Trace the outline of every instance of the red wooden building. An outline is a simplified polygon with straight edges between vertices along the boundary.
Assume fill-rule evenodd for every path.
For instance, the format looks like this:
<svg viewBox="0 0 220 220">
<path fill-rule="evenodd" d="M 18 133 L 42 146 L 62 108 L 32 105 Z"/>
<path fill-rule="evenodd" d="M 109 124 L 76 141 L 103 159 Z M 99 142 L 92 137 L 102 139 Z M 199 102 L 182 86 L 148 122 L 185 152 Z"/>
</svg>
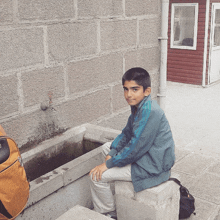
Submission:
<svg viewBox="0 0 220 220">
<path fill-rule="evenodd" d="M 193 84 L 205 86 L 220 80 L 220 0 L 170 0 L 169 16 L 168 39 L 167 75 L 167 80 L 172 81 Z"/>
</svg>

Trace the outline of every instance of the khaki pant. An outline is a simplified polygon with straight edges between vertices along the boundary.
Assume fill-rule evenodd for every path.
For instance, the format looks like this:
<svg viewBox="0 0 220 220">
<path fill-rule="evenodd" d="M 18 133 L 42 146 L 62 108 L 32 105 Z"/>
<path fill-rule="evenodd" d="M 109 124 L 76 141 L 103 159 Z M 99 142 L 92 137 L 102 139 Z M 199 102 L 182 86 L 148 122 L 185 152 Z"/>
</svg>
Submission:
<svg viewBox="0 0 220 220">
<path fill-rule="evenodd" d="M 90 185 L 92 197 L 93 204 L 94 206 L 94 210 L 100 213 L 107 213 L 113 211 L 115 211 L 115 204 L 114 197 L 111 190 L 110 186 L 110 182 L 117 180 L 128 181 L 132 181 L 131 178 L 131 166 L 130 164 L 123 167 L 114 167 L 105 171 L 102 175 L 102 179 L 100 181 L 92 180 L 92 174 L 90 177 Z M 108 142 L 103 145 L 102 144 L 103 152 L 103 156 L 106 157 L 110 150 L 110 148 L 111 142 Z"/>
</svg>

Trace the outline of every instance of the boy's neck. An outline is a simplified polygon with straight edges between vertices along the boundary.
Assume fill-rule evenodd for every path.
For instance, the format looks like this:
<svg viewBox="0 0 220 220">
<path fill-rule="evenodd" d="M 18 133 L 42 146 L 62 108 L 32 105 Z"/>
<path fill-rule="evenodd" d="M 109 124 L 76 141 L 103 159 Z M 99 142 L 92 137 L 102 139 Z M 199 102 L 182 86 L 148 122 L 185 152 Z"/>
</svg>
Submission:
<svg viewBox="0 0 220 220">
<path fill-rule="evenodd" d="M 136 105 L 130 106 L 133 108 L 132 113 L 135 115 L 137 112 L 139 106 L 143 101 L 144 100 L 146 100 L 150 95 L 146 96 L 138 105 Z"/>
</svg>

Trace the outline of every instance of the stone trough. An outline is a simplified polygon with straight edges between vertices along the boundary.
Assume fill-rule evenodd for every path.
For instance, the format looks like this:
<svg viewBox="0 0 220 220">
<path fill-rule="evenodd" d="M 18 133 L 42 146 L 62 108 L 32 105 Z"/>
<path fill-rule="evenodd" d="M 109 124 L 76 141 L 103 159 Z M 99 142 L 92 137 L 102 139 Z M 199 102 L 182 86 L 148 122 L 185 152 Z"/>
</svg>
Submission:
<svg viewBox="0 0 220 220">
<path fill-rule="evenodd" d="M 88 208 L 92 207 L 90 190 L 88 182 L 88 174 L 91 169 L 103 161 L 101 150 L 99 146 L 106 142 L 111 141 L 120 133 L 120 131 L 89 124 L 83 124 L 83 125 L 70 129 L 61 135 L 45 141 L 38 146 L 22 154 L 23 161 L 28 177 L 30 180 L 30 197 L 25 209 L 15 220 L 26 220 L 31 219 L 40 220 L 44 219 L 51 220 L 57 218 L 68 210 L 76 205 L 81 205 Z M 95 144 L 97 148 L 93 150 L 85 148 L 85 141 L 89 141 Z M 68 159 L 70 162 L 64 160 L 70 155 Z M 49 165 L 45 161 L 50 161 Z M 46 169 L 51 166 L 51 170 Z"/>
</svg>

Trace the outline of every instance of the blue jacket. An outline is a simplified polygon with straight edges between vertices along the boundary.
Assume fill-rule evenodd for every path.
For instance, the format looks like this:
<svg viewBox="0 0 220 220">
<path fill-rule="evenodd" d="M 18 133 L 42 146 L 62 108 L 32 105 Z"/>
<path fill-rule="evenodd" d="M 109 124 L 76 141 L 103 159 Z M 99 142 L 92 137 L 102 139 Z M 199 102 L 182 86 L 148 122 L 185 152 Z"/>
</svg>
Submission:
<svg viewBox="0 0 220 220">
<path fill-rule="evenodd" d="M 116 167 L 122 167 L 128 164 L 131 164 L 131 174 L 133 186 L 136 192 L 155 186 L 169 179 L 170 175 L 170 170 L 175 161 L 174 147 L 174 143 L 171 130 L 169 124 L 163 111 L 156 102 L 151 100 L 151 96 L 149 95 L 142 100 L 137 109 L 135 114 L 135 107 L 131 106 L 131 114 L 125 127 L 120 135 L 118 135 L 111 145 L 109 155 L 113 157 L 105 162 L 108 168 Z"/>
</svg>

